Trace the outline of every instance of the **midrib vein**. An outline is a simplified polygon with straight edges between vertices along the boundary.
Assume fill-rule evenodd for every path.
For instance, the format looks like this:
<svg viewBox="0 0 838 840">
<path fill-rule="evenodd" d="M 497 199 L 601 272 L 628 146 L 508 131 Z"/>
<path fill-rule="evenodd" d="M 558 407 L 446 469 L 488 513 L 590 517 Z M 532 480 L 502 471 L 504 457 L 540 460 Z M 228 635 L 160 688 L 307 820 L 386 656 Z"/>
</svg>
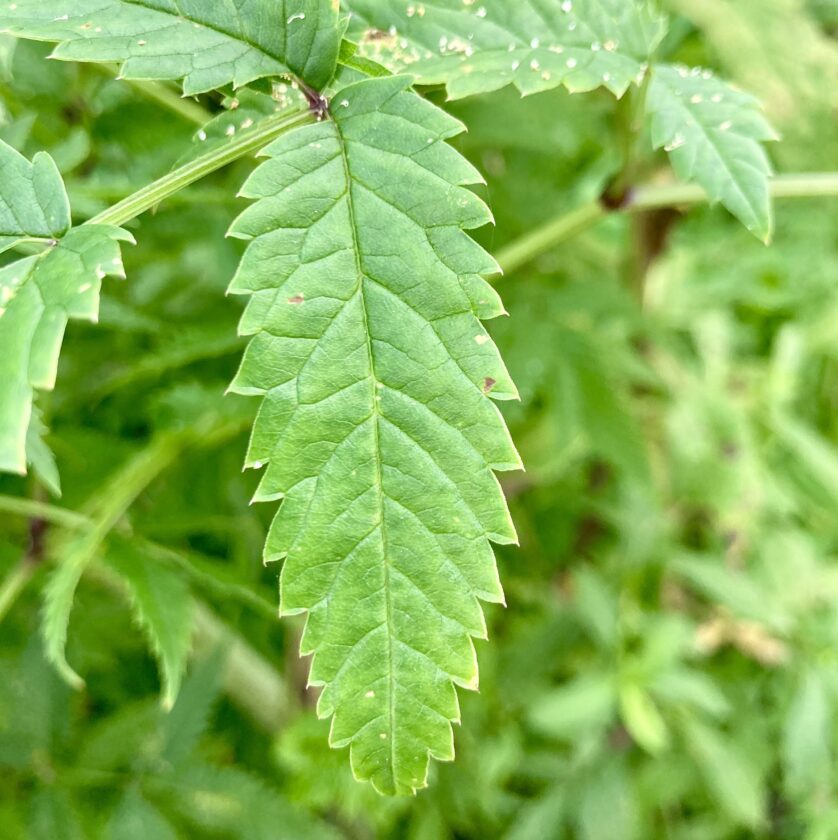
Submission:
<svg viewBox="0 0 838 840">
<path fill-rule="evenodd" d="M 369 321 L 369 316 L 364 289 L 364 272 L 361 260 L 360 244 L 358 239 L 353 194 L 353 182 L 348 157 L 348 148 L 339 124 L 334 122 L 338 137 L 346 182 L 346 198 L 352 236 L 357 280 L 356 295 L 360 298 L 362 311 L 369 368 L 374 441 L 379 522 L 384 572 L 384 585 L 388 656 L 388 737 L 390 744 L 390 774 L 393 786 L 397 788 L 395 746 L 395 692 L 393 634 L 393 613 L 389 556 L 385 518 L 380 431 L 380 413 L 377 389 L 378 381 L 375 370 L 375 363 Z"/>
</svg>

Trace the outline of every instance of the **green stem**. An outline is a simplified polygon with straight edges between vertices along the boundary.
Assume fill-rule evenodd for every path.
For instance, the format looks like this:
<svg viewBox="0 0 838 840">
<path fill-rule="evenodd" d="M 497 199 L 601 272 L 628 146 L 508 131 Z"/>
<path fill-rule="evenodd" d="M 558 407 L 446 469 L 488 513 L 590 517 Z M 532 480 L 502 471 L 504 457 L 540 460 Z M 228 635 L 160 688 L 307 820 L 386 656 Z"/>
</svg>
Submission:
<svg viewBox="0 0 838 840">
<path fill-rule="evenodd" d="M 500 250 L 495 257 L 506 274 L 547 251 L 551 250 L 554 246 L 586 229 L 605 216 L 608 211 L 599 201 L 593 201 L 554 219 Z"/>
<path fill-rule="evenodd" d="M 0 586 L 0 623 L 17 600 L 35 573 L 36 567 L 33 563 L 20 562 L 10 570 Z"/>
<path fill-rule="evenodd" d="M 770 190 L 772 197 L 776 199 L 825 197 L 838 195 L 838 171 L 825 173 L 808 173 L 777 176 L 770 181 Z M 707 201 L 706 193 L 698 186 L 691 184 L 673 184 L 669 185 L 641 187 L 637 188 L 626 209 L 631 212 L 666 207 L 701 204 Z"/>
<path fill-rule="evenodd" d="M 579 233 L 591 227 L 601 220 L 615 212 L 635 213 L 665 207 L 691 206 L 708 202 L 706 194 L 698 185 L 684 184 L 650 185 L 636 188 L 630 195 L 628 202 L 622 207 L 612 209 L 597 201 L 593 201 L 562 215 L 515 241 L 498 252 L 496 257 L 506 274 L 513 271 Z M 838 196 L 838 173 L 806 173 L 780 176 L 770 180 L 770 190 L 773 198 L 782 199 Z"/>
<path fill-rule="evenodd" d="M 105 224 L 121 226 L 156 206 L 163 200 L 240 158 L 259 151 L 275 139 L 293 128 L 315 119 L 307 108 L 302 106 L 267 118 L 252 129 L 242 132 L 221 147 L 211 151 L 180 167 L 167 175 L 148 185 L 89 220 L 87 224 Z"/>
<path fill-rule="evenodd" d="M 32 519 L 36 518 L 41 519 L 49 523 L 70 529 L 76 529 L 85 527 L 90 524 L 90 520 L 85 516 L 74 511 L 38 501 L 4 495 L 0 495 L 0 513 L 7 513 Z"/>
</svg>

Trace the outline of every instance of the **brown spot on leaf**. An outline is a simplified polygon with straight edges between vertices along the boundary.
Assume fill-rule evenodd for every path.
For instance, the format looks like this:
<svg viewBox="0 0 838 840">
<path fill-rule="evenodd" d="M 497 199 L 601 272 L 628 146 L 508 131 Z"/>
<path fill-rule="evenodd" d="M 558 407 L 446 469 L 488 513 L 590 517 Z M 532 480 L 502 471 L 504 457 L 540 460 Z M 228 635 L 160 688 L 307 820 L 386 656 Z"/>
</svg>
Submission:
<svg viewBox="0 0 838 840">
<path fill-rule="evenodd" d="M 298 294 L 288 299 L 288 303 L 294 305 L 298 305 L 303 303 L 305 299 L 303 294 Z"/>
<path fill-rule="evenodd" d="M 483 385 L 483 393 L 486 394 L 490 393 L 491 391 L 497 383 L 497 381 L 490 377 L 485 377 Z"/>
</svg>

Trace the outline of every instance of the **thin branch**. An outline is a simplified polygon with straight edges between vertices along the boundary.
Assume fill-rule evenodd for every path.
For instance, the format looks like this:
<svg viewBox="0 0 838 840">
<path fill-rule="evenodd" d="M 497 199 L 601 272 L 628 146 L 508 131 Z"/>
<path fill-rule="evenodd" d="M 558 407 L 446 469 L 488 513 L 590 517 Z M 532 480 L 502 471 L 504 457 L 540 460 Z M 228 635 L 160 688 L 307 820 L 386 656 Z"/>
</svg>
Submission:
<svg viewBox="0 0 838 840">
<path fill-rule="evenodd" d="M 143 188 L 89 220 L 87 224 L 98 224 L 123 225 L 156 206 L 165 199 L 216 171 L 241 158 L 259 151 L 275 139 L 290 130 L 313 120 L 314 116 L 306 107 L 300 106 L 267 118 L 251 129 L 243 131 L 222 146 L 207 153 L 189 162 Z"/>
<path fill-rule="evenodd" d="M 681 207 L 707 203 L 707 196 L 699 186 L 688 184 L 673 184 L 669 185 L 650 185 L 636 188 L 629 193 L 627 201 L 620 207 L 609 207 L 600 201 L 593 201 L 556 218 L 500 250 L 495 256 L 506 273 L 511 272 L 614 213 L 634 213 L 669 207 Z M 838 173 L 806 173 L 778 176 L 770 182 L 771 196 L 776 199 L 824 197 L 838 195 Z"/>
<path fill-rule="evenodd" d="M 505 273 L 511 272 L 562 242 L 587 229 L 606 216 L 610 211 L 599 201 L 594 201 L 577 208 L 552 220 L 503 248 L 495 256 Z"/>
<path fill-rule="evenodd" d="M 90 519 L 82 514 L 44 502 L 4 495 L 0 495 L 0 513 L 7 513 L 28 518 L 38 518 L 64 528 L 73 529 L 83 528 L 90 525 Z"/>
</svg>

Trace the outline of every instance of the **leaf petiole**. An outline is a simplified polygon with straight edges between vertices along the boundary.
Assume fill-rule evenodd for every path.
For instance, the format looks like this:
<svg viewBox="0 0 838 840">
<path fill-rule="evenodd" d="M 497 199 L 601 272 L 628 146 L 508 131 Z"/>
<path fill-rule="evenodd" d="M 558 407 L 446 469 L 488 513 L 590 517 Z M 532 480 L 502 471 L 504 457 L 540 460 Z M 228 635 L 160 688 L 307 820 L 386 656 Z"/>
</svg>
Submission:
<svg viewBox="0 0 838 840">
<path fill-rule="evenodd" d="M 296 127 L 314 121 L 315 117 L 306 106 L 298 106 L 265 119 L 253 128 L 242 132 L 222 147 L 211 151 L 187 163 L 122 200 L 89 220 L 86 224 L 103 224 L 122 226 L 188 186 L 239 159 L 259 151 L 279 136 Z"/>
</svg>

